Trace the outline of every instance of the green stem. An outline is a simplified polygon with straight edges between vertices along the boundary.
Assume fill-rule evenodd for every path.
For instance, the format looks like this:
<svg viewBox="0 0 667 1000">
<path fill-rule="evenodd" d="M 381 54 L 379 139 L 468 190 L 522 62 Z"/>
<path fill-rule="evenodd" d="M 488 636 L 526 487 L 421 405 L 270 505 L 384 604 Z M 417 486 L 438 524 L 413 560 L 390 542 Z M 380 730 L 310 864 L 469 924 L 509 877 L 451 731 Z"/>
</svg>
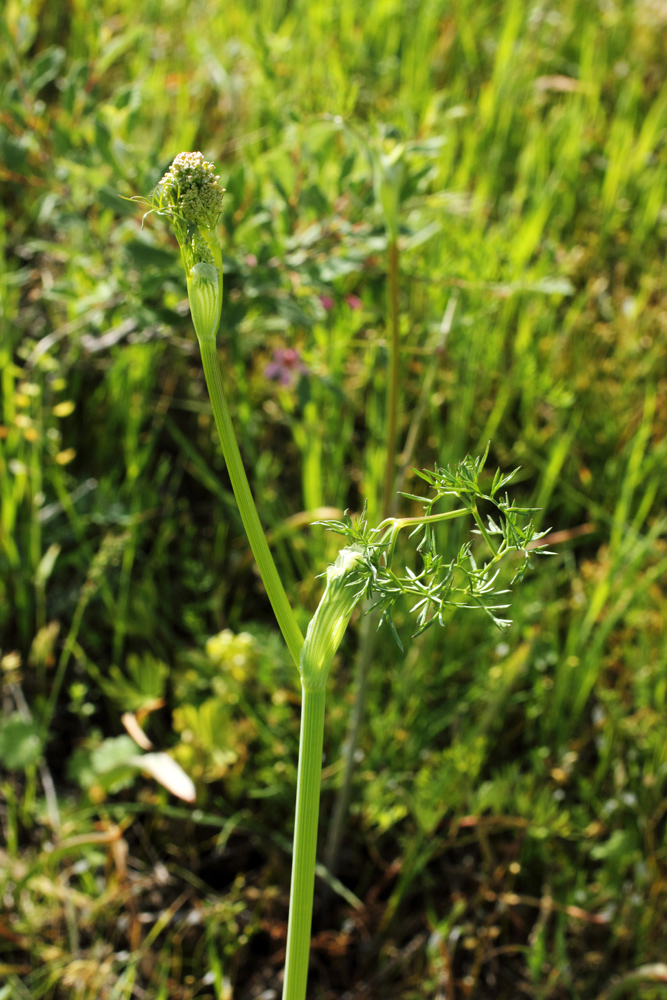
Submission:
<svg viewBox="0 0 667 1000">
<path fill-rule="evenodd" d="M 391 527 L 391 536 L 392 540 L 398 532 L 406 527 L 414 527 L 424 524 L 431 524 L 445 521 L 468 515 L 471 511 L 467 508 L 458 508 L 451 511 L 444 512 L 437 514 L 398 518 L 388 518 L 382 522 L 378 527 L 378 532 L 386 527 Z"/>
<path fill-rule="evenodd" d="M 326 690 L 323 686 L 316 689 L 302 686 L 303 691 L 294 842 L 283 1000 L 305 1000 L 307 984 L 312 918 L 321 775 Z"/>
<path fill-rule="evenodd" d="M 255 559 L 278 623 L 295 663 L 299 665 L 303 638 L 279 576 L 261 525 L 241 457 L 224 393 L 221 369 L 215 341 L 199 339 L 205 376 L 226 464 L 245 530 Z"/>
<path fill-rule="evenodd" d="M 379 525 L 378 532 L 384 528 L 387 529 L 382 539 L 389 538 L 389 543 L 386 554 L 387 567 L 391 565 L 398 535 L 403 528 L 410 527 L 416 527 L 423 524 L 427 525 L 445 521 L 468 515 L 470 512 L 468 508 L 459 508 L 452 511 L 444 512 L 440 514 L 406 518 L 388 518 Z"/>
<path fill-rule="evenodd" d="M 494 556 L 498 554 L 495 546 L 479 514 L 476 504 L 473 504 L 470 509 L 476 523 L 481 533 Z"/>
<path fill-rule="evenodd" d="M 394 237 L 388 244 L 388 304 L 389 310 L 388 337 L 389 343 L 388 348 L 389 358 L 386 405 L 386 459 L 382 507 L 383 516 L 387 516 L 391 509 L 395 485 L 399 400 L 399 313 L 398 290 L 398 262 L 399 258 L 397 241 Z"/>
</svg>

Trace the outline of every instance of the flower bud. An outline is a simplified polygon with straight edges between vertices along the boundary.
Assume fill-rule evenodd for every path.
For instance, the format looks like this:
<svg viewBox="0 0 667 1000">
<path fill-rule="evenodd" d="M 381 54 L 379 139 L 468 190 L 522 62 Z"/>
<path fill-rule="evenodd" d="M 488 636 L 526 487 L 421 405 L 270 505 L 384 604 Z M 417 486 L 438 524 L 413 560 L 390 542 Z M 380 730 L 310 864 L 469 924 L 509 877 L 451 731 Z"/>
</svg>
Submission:
<svg viewBox="0 0 667 1000">
<path fill-rule="evenodd" d="M 364 571 L 366 564 L 362 550 L 355 545 L 341 550 L 335 563 L 328 567 L 326 588 L 315 613 L 309 624 L 300 658 L 300 672 L 304 686 L 312 690 L 324 687 L 334 655 L 343 637 L 352 611 L 366 589 L 367 575 Z"/>
<path fill-rule="evenodd" d="M 200 341 L 211 340 L 215 341 L 220 320 L 222 299 L 222 289 L 218 270 L 214 264 L 203 262 L 199 262 L 192 267 L 187 276 L 187 284 L 191 315 L 197 336 Z"/>
</svg>

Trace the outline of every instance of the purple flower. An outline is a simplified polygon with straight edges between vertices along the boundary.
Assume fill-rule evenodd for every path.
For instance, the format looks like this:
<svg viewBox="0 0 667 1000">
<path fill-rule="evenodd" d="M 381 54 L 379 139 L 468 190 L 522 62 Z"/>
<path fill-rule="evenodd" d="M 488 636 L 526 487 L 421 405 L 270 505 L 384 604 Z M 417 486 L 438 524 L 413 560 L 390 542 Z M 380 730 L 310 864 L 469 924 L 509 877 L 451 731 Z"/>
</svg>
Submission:
<svg viewBox="0 0 667 1000">
<path fill-rule="evenodd" d="M 325 311 L 329 311 L 333 309 L 334 305 L 334 301 L 330 296 L 326 295 L 320 295 L 320 302 Z"/>
<path fill-rule="evenodd" d="M 363 308 L 363 303 L 361 299 L 355 295 L 351 294 L 346 297 L 347 303 L 351 309 L 356 310 Z"/>
<path fill-rule="evenodd" d="M 264 373 L 266 378 L 277 381 L 284 386 L 289 386 L 297 375 L 307 373 L 308 369 L 301 359 L 299 352 L 294 348 L 274 349 L 273 360 L 266 367 Z"/>
</svg>

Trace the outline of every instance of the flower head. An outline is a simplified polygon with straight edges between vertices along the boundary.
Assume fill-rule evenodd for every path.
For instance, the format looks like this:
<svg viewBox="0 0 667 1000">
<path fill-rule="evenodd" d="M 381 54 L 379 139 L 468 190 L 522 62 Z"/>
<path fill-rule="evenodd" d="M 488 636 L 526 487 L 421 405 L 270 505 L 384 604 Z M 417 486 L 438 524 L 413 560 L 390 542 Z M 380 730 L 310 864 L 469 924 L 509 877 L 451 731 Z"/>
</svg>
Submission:
<svg viewBox="0 0 667 1000">
<path fill-rule="evenodd" d="M 215 266 L 215 259 L 209 243 L 197 232 L 192 237 L 190 241 L 189 250 L 192 256 L 193 265 L 200 263 L 207 263 Z"/>
<path fill-rule="evenodd" d="M 219 186 L 214 164 L 205 160 L 201 152 L 183 152 L 178 154 L 154 191 L 151 210 L 169 218 L 179 244 L 186 277 L 191 313 L 196 333 L 200 341 L 215 339 L 220 319 L 222 303 L 222 251 L 217 223 L 222 209 L 222 203 L 225 189 Z"/>
<path fill-rule="evenodd" d="M 176 156 L 169 169 L 160 182 L 159 209 L 179 215 L 185 222 L 212 230 L 216 225 L 222 209 L 224 189 L 219 186 L 214 164 L 205 160 L 201 152 L 182 152 Z"/>
</svg>

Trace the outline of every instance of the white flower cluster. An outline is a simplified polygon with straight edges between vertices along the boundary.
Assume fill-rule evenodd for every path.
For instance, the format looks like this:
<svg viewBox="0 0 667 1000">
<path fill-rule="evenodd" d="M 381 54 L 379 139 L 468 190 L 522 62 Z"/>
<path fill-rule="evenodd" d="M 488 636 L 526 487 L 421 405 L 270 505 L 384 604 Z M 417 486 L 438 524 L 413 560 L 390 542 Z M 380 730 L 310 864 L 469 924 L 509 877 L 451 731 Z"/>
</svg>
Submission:
<svg viewBox="0 0 667 1000">
<path fill-rule="evenodd" d="M 215 175 L 215 164 L 205 161 L 201 152 L 184 152 L 177 155 L 168 171 L 161 180 L 163 202 L 167 202 L 188 222 L 211 229 L 216 225 L 222 208 L 224 189 L 218 185 L 219 175 Z"/>
</svg>

